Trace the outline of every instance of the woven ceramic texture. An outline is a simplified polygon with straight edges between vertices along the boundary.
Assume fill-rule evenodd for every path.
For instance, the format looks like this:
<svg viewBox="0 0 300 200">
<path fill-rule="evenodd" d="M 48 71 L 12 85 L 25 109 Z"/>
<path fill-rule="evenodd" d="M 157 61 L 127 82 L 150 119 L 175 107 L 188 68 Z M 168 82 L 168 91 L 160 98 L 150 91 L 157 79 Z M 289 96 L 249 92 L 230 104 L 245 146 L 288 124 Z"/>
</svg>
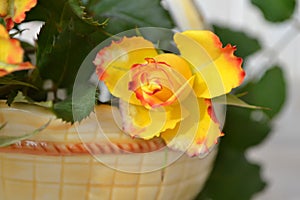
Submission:
<svg viewBox="0 0 300 200">
<path fill-rule="evenodd" d="M 121 131 L 116 122 L 120 116 L 113 116 L 115 108 L 108 106 L 98 106 L 95 110 L 95 114 L 79 124 L 72 126 L 55 119 L 53 115 L 43 108 L 21 104 L 16 104 L 9 108 L 5 105 L 0 103 L 0 124 L 7 123 L 5 127 L 0 130 L 1 135 L 20 135 L 36 129 L 51 119 L 50 125 L 39 134 L 24 141 L 5 147 L 0 147 L 0 200 L 122 200 L 126 199 L 133 200 L 186 200 L 193 199 L 201 189 L 209 174 L 216 154 L 215 150 L 206 159 L 191 158 L 166 149 L 163 141 L 158 138 L 153 140 L 147 141 L 129 138 Z M 102 122 L 100 127 L 98 121 Z M 91 148 L 88 151 L 85 147 Z"/>
<path fill-rule="evenodd" d="M 88 200 L 119 200 L 128 199 L 132 200 L 137 199 L 177 200 L 192 199 L 197 194 L 204 183 L 211 168 L 213 154 L 203 160 L 195 158 L 193 159 L 184 156 L 171 165 L 163 169 L 147 173 L 136 174 L 121 172 L 108 167 L 95 160 L 90 156 L 80 156 L 68 157 L 29 155 L 9 153 L 2 153 L 0 156 L 0 200 L 7 200 Z M 133 165 L 142 168 L 144 159 L 140 158 L 139 163 L 134 162 Z M 116 163 L 118 158 L 123 155 L 115 155 Z M 110 157 L 113 155 L 105 155 Z"/>
</svg>

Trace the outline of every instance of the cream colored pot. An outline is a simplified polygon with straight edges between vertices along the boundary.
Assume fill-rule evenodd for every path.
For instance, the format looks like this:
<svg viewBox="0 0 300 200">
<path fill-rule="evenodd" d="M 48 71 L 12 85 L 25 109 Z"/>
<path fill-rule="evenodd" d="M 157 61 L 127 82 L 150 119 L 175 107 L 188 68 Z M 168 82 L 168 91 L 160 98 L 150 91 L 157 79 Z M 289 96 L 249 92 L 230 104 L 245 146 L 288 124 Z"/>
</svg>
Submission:
<svg viewBox="0 0 300 200">
<path fill-rule="evenodd" d="M 105 105 L 96 106 L 94 113 L 87 119 L 78 124 L 70 125 L 56 119 L 52 113 L 41 107 L 24 104 L 15 104 L 8 108 L 2 101 L 0 105 L 0 124 L 6 123 L 5 127 L 0 130 L 0 135 L 18 135 L 31 132 L 51 120 L 50 124 L 40 133 L 28 139 L 0 149 L 0 200 L 118 200 L 130 199 L 153 200 L 177 200 L 193 199 L 202 188 L 211 170 L 216 152 L 212 153 L 204 159 L 193 158 L 168 150 L 160 139 L 146 141 L 130 138 L 121 132 L 117 122 L 119 118 L 115 108 Z"/>
</svg>

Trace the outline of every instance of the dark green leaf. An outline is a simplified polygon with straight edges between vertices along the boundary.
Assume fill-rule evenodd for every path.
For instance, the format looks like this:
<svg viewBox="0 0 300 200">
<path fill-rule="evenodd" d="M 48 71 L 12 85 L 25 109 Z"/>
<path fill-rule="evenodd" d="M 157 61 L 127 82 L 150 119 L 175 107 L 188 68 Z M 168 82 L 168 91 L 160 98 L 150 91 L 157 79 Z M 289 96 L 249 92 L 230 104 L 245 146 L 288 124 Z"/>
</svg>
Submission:
<svg viewBox="0 0 300 200">
<path fill-rule="evenodd" d="M 237 47 L 236 55 L 240 57 L 245 58 L 254 53 L 260 50 L 261 48 L 260 42 L 255 38 L 249 35 L 244 32 L 217 25 L 213 25 L 214 32 L 219 36 L 221 40 L 224 45 L 229 44 L 236 45 Z"/>
<path fill-rule="evenodd" d="M 58 7 L 49 5 L 42 0 L 39 5 L 42 7 L 47 7 L 49 15 L 45 20 L 45 24 L 42 29 L 38 37 L 37 65 L 39 68 L 42 79 L 51 79 L 54 83 L 56 88 L 68 88 L 70 91 L 80 66 L 85 57 L 91 50 L 93 48 L 106 37 L 100 30 L 101 28 L 86 22 L 87 19 L 82 19 L 78 16 L 79 12 L 78 4 L 75 4 L 75 0 L 69 2 L 67 1 L 62 5 L 63 7 L 60 12 L 56 12 L 57 8 Z M 97 36 L 97 40 L 93 39 Z"/>
<path fill-rule="evenodd" d="M 0 80 L 0 84 L 7 85 L 17 85 L 29 87 L 36 89 L 38 89 L 35 86 L 29 83 L 13 79 L 14 78 L 6 77 L 1 77 Z"/>
<path fill-rule="evenodd" d="M 272 22 L 280 22 L 288 19 L 291 18 L 291 17 L 295 10 L 296 6 L 296 0 L 251 0 L 252 4 L 258 7 L 262 12 L 265 18 L 266 19 Z"/>
<path fill-rule="evenodd" d="M 60 118 L 65 121 L 73 123 L 77 121 L 80 121 L 85 118 L 88 117 L 93 110 L 95 105 L 96 99 L 96 88 L 93 86 L 85 87 L 87 86 L 83 86 L 80 88 L 76 89 L 77 93 L 73 95 L 73 97 L 60 102 L 54 104 L 53 108 L 54 112 L 58 118 Z"/>
<path fill-rule="evenodd" d="M 219 147 L 219 152 L 212 172 L 203 190 L 199 195 L 198 200 L 214 199 L 215 200 L 231 199 L 248 200 L 264 188 L 265 184 L 260 175 L 260 168 L 256 165 L 248 161 L 245 156 L 247 149 L 262 142 L 267 136 L 270 131 L 270 127 L 268 117 L 266 120 L 258 121 L 254 120 L 251 116 L 254 111 L 247 109 L 242 109 L 235 107 L 229 107 L 227 111 L 226 121 L 224 129 L 225 136 L 221 140 Z"/>
<path fill-rule="evenodd" d="M 242 200 L 247 200 L 251 199 L 256 192 L 261 191 L 265 187 L 265 183 L 264 183 L 259 176 L 260 172 L 260 168 L 258 165 L 250 163 L 245 157 L 244 154 L 233 149 L 228 148 L 224 151 L 221 144 L 218 156 L 212 173 L 209 179 L 201 193 L 196 200 L 231 200 L 235 199 Z"/>
<path fill-rule="evenodd" d="M 37 0 L 37 5 L 30 10 L 30 11 L 26 13 L 26 17 L 25 22 L 28 21 L 46 21 L 51 18 L 54 21 L 59 22 L 60 20 L 61 14 L 63 13 L 63 9 L 66 2 L 65 0 L 50 0 L 52 1 L 46 0 L 39 0 L 38 2 Z"/>
<path fill-rule="evenodd" d="M 53 105 L 52 101 L 44 101 L 38 102 L 34 101 L 28 97 L 23 95 L 23 93 L 19 91 L 14 97 L 12 101 L 8 102 L 8 106 L 9 105 L 13 103 L 23 103 L 35 105 L 50 109 L 51 107 L 52 109 L 52 103 Z"/>
<path fill-rule="evenodd" d="M 52 51 L 52 49 L 55 44 L 55 38 L 58 33 L 56 25 L 54 21 L 49 20 L 43 25 L 39 33 L 37 43 L 37 65 L 39 68 L 47 63 L 50 58 L 49 59 L 49 55 Z"/>
<path fill-rule="evenodd" d="M 11 90 L 11 91 L 7 96 L 7 101 L 6 102 L 8 106 L 12 106 L 11 105 L 14 101 L 14 100 L 16 97 L 18 93 L 18 91 L 16 90 Z"/>
<path fill-rule="evenodd" d="M 90 16 L 87 15 L 86 8 L 82 3 L 80 0 L 68 0 L 69 4 L 73 11 L 79 18 L 83 20 L 87 23 L 96 26 L 103 26 L 107 23 L 106 22 L 105 20 L 103 23 L 100 23 L 94 19 Z"/>
<path fill-rule="evenodd" d="M 0 147 L 2 147 L 10 145 L 15 143 L 19 141 L 27 139 L 37 134 L 43 130 L 50 124 L 51 120 L 50 119 L 47 123 L 33 131 L 20 136 L 4 136 L 0 135 Z"/>
<path fill-rule="evenodd" d="M 6 26 L 5 22 L 3 18 L 0 18 L 0 24 L 3 24 L 1 25 Z"/>
<path fill-rule="evenodd" d="M 282 69 L 278 66 L 274 66 L 268 70 L 262 78 L 256 83 L 248 84 L 243 90 L 249 93 L 241 98 L 245 100 L 245 101 L 251 104 L 258 105 L 269 108 L 271 109 L 262 111 L 267 114 L 272 119 L 281 109 L 285 101 L 286 97 L 286 85 L 285 80 Z"/>
<path fill-rule="evenodd" d="M 114 34 L 127 30 L 132 29 L 138 27 L 157 27 L 172 28 L 173 24 L 171 19 L 167 11 L 162 8 L 160 0 L 143 1 L 129 0 L 100 0 L 102 1 L 95 0 L 91 0 L 87 6 L 90 13 L 94 16 L 101 21 L 109 19 L 108 24 L 106 28 L 107 32 Z"/>
<path fill-rule="evenodd" d="M 271 129 L 270 126 L 268 117 L 265 116 L 263 110 L 255 110 L 243 109 L 236 107 L 228 107 L 227 112 L 226 118 L 226 122 L 224 128 L 225 137 L 221 138 L 221 142 L 225 143 L 229 147 L 237 149 L 239 151 L 243 151 L 252 146 L 259 144 L 262 140 L 266 138 Z"/>
</svg>

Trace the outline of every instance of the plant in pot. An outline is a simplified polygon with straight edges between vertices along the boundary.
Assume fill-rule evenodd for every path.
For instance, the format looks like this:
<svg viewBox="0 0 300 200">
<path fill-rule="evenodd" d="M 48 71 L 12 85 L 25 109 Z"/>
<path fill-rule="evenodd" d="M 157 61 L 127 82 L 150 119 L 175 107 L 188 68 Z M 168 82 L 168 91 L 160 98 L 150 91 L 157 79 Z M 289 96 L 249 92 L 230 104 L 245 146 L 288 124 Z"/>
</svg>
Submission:
<svg viewBox="0 0 300 200">
<path fill-rule="evenodd" d="M 137 3 L 132 1 L 44 1 L 33 1 L 4 1 L 0 29 L 0 75 L 1 119 L 0 154 L 0 199 L 164 199 L 194 199 L 203 186 L 210 172 L 217 152 L 216 145 L 222 134 L 226 104 L 258 109 L 259 107 L 249 105 L 230 93 L 235 88 L 242 84 L 245 74 L 242 68 L 242 59 L 234 55 L 236 48 L 230 45 L 223 46 L 218 37 L 211 31 L 192 30 L 183 32 L 177 32 L 170 30 L 174 25 L 167 12 L 160 6 L 159 1 L 145 1 Z M 17 25 L 22 22 L 42 21 L 43 25 L 34 46 L 13 38 L 15 34 L 23 33 Z M 143 20 L 137 16 L 150 16 L 154 17 Z M 140 28 L 147 26 L 156 26 L 161 28 Z M 106 100 L 102 99 L 105 94 L 109 94 Z M 131 19 L 129 13 L 135 13 Z"/>
</svg>

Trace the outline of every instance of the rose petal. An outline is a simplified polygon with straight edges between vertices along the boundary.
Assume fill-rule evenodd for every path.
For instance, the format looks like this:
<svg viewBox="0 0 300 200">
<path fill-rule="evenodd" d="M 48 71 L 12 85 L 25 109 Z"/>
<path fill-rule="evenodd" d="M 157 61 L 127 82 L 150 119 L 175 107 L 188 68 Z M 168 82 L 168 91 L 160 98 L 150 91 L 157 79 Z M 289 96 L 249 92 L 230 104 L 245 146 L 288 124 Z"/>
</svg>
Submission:
<svg viewBox="0 0 300 200">
<path fill-rule="evenodd" d="M 18 64 L 7 64 L 0 61 L 0 77 L 4 76 L 15 71 L 17 71 L 33 69 L 34 67 L 31 63 L 27 62 Z"/>
<path fill-rule="evenodd" d="M 9 39 L 9 34 L 3 25 L 0 24 L 0 39 Z"/>
<path fill-rule="evenodd" d="M 142 37 L 133 37 L 129 38 L 125 37 L 123 39 L 117 42 L 113 41 L 111 45 L 99 51 L 93 63 L 97 66 L 96 71 L 99 79 L 105 82 L 110 92 L 115 96 L 131 102 L 138 105 L 142 104 L 136 98 L 132 91 L 128 90 L 128 86 L 130 81 L 130 75 L 129 71 L 132 66 L 137 63 L 145 63 L 145 58 L 149 57 L 153 57 L 157 55 L 156 51 L 153 44 L 150 41 L 146 40 Z"/>
<path fill-rule="evenodd" d="M 139 99 L 144 106 L 148 108 L 153 108 L 170 105 L 184 99 L 193 89 L 194 75 L 193 77 L 190 68 L 190 64 L 181 57 L 174 54 L 168 54 L 160 54 L 153 58 L 146 58 L 147 62 L 146 64 L 138 64 L 134 65 L 131 69 L 132 76 L 132 80 L 129 85 L 129 89 L 135 92 L 137 99 Z"/>
<path fill-rule="evenodd" d="M 14 22 L 16 23 L 20 23 L 24 20 L 26 16 L 25 12 L 29 11 L 32 8 L 37 4 L 37 0 L 16 0 L 12 1 L 6 0 L 0 0 L 0 17 L 1 17 L 5 18 L 7 31 L 14 27 Z"/>
<path fill-rule="evenodd" d="M 210 150 L 217 142 L 219 137 L 223 135 L 219 128 L 219 124 L 212 119 L 210 114 L 211 110 L 211 101 L 200 98 L 198 100 L 199 111 L 200 113 L 200 118 L 194 116 L 196 115 L 191 115 L 182 121 L 183 122 L 178 123 L 175 129 L 169 129 L 162 133 L 161 136 L 165 141 L 168 147 L 172 149 L 187 153 L 190 156 L 203 156 L 207 154 Z M 197 115 L 197 112 L 193 113 Z"/>
<path fill-rule="evenodd" d="M 14 0 L 14 7 L 15 11 L 13 16 L 12 17 L 12 18 L 15 23 L 19 23 L 23 21 L 25 18 L 26 17 L 25 12 L 29 11 L 32 8 L 37 4 L 37 0 Z"/>
<path fill-rule="evenodd" d="M 168 129 L 173 129 L 176 125 L 179 122 L 188 114 L 183 110 L 181 110 L 180 106 L 167 106 L 149 110 L 142 106 L 132 104 L 128 104 L 127 102 L 120 100 L 119 106 L 123 122 L 123 131 L 131 136 L 145 139 L 149 139 L 160 136 L 160 133 Z"/>
<path fill-rule="evenodd" d="M 23 50 L 20 45 L 19 41 L 15 39 L 10 39 L 8 34 L 4 26 L 0 25 L 0 76 L 4 76 L 12 72 L 22 70 L 31 69 L 35 67 L 30 63 L 29 62 L 23 63 Z"/>
<path fill-rule="evenodd" d="M 0 17 L 5 17 L 8 13 L 8 0 L 0 0 Z"/>
<path fill-rule="evenodd" d="M 194 89 L 198 97 L 207 98 L 211 98 L 228 93 L 234 88 L 240 85 L 244 79 L 245 73 L 241 67 L 242 59 L 237 57 L 234 54 L 235 48 L 228 44 L 224 49 L 219 39 L 216 35 L 209 31 L 188 31 L 181 33 L 175 33 L 174 39 L 180 51 L 181 55 L 195 67 L 194 72 L 197 76 L 194 85 Z"/>
<path fill-rule="evenodd" d="M 23 50 L 20 45 L 20 43 L 18 40 L 14 39 L 6 39 L 0 38 L 0 61 L 11 64 L 20 63 L 22 62 L 23 56 Z"/>
</svg>

